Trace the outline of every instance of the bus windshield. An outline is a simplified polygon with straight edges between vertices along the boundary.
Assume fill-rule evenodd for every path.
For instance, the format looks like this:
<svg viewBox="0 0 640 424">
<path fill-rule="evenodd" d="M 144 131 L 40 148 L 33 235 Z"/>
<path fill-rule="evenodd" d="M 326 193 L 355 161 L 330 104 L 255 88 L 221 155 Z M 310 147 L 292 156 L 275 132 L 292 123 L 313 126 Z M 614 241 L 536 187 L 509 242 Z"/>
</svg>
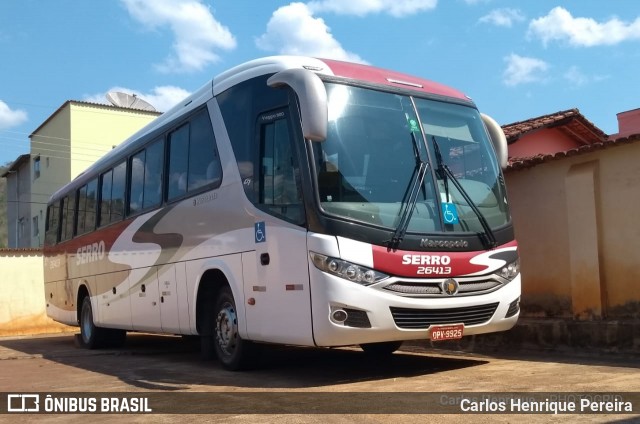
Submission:
<svg viewBox="0 0 640 424">
<path fill-rule="evenodd" d="M 504 184 L 495 154 L 479 113 L 474 107 L 335 83 L 326 83 L 328 99 L 328 130 L 326 141 L 312 143 L 321 208 L 327 214 L 395 231 L 401 223 L 407 207 L 411 207 L 406 232 L 418 234 L 441 232 L 485 232 L 486 227 L 497 228 L 510 222 Z M 417 179 L 418 171 L 426 161 L 430 166 L 422 177 Z M 416 197 L 413 185 L 422 180 Z"/>
</svg>

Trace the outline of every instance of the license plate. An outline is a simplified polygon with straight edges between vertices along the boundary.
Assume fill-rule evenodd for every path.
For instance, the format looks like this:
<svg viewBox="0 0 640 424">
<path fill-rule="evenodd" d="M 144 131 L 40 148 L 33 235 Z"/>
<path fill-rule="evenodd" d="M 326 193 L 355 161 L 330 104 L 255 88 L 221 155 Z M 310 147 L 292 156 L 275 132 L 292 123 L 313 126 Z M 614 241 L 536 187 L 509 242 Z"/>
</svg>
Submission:
<svg viewBox="0 0 640 424">
<path fill-rule="evenodd" d="M 461 339 L 463 335 L 464 324 L 457 324 L 453 325 L 439 326 L 434 326 L 430 328 L 430 337 L 432 341 L 450 340 Z"/>
</svg>

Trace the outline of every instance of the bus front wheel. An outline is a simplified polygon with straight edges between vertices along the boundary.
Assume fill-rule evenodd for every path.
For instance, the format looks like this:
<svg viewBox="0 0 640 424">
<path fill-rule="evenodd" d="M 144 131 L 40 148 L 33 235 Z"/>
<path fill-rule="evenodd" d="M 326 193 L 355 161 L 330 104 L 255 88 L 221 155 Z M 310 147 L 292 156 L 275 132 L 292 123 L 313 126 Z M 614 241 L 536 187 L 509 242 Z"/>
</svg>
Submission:
<svg viewBox="0 0 640 424">
<path fill-rule="evenodd" d="M 238 317 L 234 299 L 231 291 L 229 287 L 224 287 L 219 292 L 215 304 L 213 320 L 213 342 L 216 355 L 222 366 L 226 369 L 235 371 L 249 368 L 254 364 L 256 357 L 257 347 L 254 343 L 242 339 L 238 332 Z"/>
</svg>

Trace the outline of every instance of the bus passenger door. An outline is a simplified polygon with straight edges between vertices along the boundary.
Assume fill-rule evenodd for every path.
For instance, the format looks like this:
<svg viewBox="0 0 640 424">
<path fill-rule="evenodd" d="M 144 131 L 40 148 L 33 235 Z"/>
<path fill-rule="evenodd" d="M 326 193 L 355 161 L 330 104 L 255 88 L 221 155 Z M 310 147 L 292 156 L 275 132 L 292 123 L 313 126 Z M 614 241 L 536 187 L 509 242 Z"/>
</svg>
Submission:
<svg viewBox="0 0 640 424">
<path fill-rule="evenodd" d="M 297 152 L 288 107 L 269 111 L 258 116 L 256 131 L 258 146 L 254 170 L 254 204 L 260 211 L 255 215 L 254 232 L 255 253 L 243 254 L 245 296 L 247 300 L 247 330 L 250 338 L 274 342 L 313 345 L 311 317 L 308 267 L 305 220 Z"/>
<path fill-rule="evenodd" d="M 261 228 L 266 241 L 256 243 L 256 251 L 243 254 L 243 267 L 248 268 L 244 275 L 245 293 L 246 298 L 255 300 L 255 305 L 247 304 L 247 328 L 249 336 L 253 339 L 282 343 L 313 345 L 306 237 L 306 232 L 296 228 L 290 228 L 273 223 L 274 225 L 267 224 Z"/>
</svg>

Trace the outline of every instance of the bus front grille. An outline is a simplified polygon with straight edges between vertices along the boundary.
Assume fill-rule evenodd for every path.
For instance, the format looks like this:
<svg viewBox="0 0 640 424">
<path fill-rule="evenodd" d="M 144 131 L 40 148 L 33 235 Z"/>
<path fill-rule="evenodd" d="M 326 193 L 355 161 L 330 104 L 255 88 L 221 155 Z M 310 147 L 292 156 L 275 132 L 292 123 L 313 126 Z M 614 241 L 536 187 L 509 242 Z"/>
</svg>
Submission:
<svg viewBox="0 0 640 424">
<path fill-rule="evenodd" d="M 462 323 L 466 326 L 476 325 L 481 324 L 490 320 L 498 306 L 499 302 L 489 304 L 476 306 L 456 308 L 438 309 L 419 309 L 390 307 L 391 312 L 396 325 L 400 328 L 411 329 L 425 329 L 433 325 L 457 324 Z"/>
<path fill-rule="evenodd" d="M 400 280 L 387 285 L 382 288 L 385 290 L 390 291 L 396 294 L 411 297 L 446 297 L 450 296 L 442 291 L 442 281 L 406 281 Z M 474 295 L 485 294 L 493 291 L 503 286 L 503 284 L 495 279 L 481 279 L 477 280 L 473 279 L 458 280 L 459 288 L 456 296 Z"/>
</svg>

